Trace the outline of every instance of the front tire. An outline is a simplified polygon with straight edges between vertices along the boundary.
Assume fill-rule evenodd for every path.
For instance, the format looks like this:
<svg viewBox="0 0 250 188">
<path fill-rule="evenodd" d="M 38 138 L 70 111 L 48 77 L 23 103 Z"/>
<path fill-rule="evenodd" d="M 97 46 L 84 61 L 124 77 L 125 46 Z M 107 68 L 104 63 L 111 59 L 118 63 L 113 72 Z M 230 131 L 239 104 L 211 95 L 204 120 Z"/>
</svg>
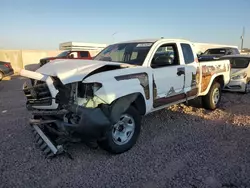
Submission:
<svg viewBox="0 0 250 188">
<path fill-rule="evenodd" d="M 203 107 L 210 110 L 215 110 L 218 106 L 220 102 L 222 93 L 221 89 L 221 85 L 217 82 L 215 82 L 211 87 L 207 95 L 202 98 Z"/>
<path fill-rule="evenodd" d="M 124 112 L 121 116 L 119 121 L 114 125 L 106 132 L 105 139 L 98 142 L 99 146 L 103 149 L 111 153 L 116 154 L 120 154 L 125 152 L 129 150 L 135 145 L 138 138 L 140 134 L 141 126 L 141 116 L 136 109 L 132 106 L 130 106 L 127 111 Z"/>
</svg>

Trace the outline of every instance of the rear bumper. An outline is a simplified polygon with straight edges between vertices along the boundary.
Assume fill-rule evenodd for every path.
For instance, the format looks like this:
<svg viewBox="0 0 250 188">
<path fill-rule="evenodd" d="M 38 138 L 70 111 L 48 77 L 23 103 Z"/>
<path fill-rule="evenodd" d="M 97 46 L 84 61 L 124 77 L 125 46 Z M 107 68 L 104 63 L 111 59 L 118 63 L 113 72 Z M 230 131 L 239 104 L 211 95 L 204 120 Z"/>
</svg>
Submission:
<svg viewBox="0 0 250 188">
<path fill-rule="evenodd" d="M 3 71 L 4 75 L 4 77 L 13 75 L 14 74 L 14 70 L 11 68 L 12 69 L 8 69 Z"/>
<path fill-rule="evenodd" d="M 233 81 L 231 80 L 228 85 L 225 86 L 223 90 L 235 92 L 245 92 L 246 84 L 246 80 L 245 79 L 241 80 Z"/>
</svg>

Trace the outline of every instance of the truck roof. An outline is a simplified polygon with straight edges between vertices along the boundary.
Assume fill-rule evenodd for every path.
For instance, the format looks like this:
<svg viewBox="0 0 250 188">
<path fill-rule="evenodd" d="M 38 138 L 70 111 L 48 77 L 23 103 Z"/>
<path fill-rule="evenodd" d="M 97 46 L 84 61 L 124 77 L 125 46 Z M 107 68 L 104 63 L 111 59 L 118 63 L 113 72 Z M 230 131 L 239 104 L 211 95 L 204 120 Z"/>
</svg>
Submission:
<svg viewBox="0 0 250 188">
<path fill-rule="evenodd" d="M 151 39 L 144 39 L 132 40 L 120 42 L 119 42 L 115 44 L 126 43 L 143 43 L 141 42 L 151 43 L 151 42 L 153 43 L 159 41 L 166 41 L 166 42 L 170 41 L 183 42 L 190 42 L 190 41 L 182 39 L 177 39 L 161 38 L 155 38 Z"/>
<path fill-rule="evenodd" d="M 224 47 L 220 47 L 210 48 L 206 50 L 217 49 L 227 49 L 238 48 L 236 47 L 230 47 L 226 46 Z"/>
</svg>

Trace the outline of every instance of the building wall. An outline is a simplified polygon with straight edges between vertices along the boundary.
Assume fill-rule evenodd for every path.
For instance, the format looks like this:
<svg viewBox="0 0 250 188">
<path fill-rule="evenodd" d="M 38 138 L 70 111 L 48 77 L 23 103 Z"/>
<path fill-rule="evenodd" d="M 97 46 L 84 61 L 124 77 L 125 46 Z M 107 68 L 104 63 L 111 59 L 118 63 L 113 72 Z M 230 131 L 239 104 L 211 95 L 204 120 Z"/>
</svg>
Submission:
<svg viewBox="0 0 250 188">
<path fill-rule="evenodd" d="M 15 73 L 17 73 L 22 69 L 28 66 L 30 66 L 30 67 L 38 65 L 40 59 L 45 57 L 54 56 L 60 53 L 62 51 L 56 50 L 52 51 L 34 50 L 0 50 L 0 61 L 4 61 L 9 62 L 11 63 Z"/>
<path fill-rule="evenodd" d="M 41 58 L 48 57 L 52 57 L 57 55 L 63 51 L 64 50 L 53 50 L 49 51 L 43 50 L 0 50 L 0 61 L 10 62 L 15 72 L 15 73 L 19 73 L 21 69 L 25 68 L 26 69 L 31 70 L 35 70 L 38 66 L 39 61 Z M 96 55 L 101 50 L 91 50 L 90 53 L 92 57 Z"/>
</svg>

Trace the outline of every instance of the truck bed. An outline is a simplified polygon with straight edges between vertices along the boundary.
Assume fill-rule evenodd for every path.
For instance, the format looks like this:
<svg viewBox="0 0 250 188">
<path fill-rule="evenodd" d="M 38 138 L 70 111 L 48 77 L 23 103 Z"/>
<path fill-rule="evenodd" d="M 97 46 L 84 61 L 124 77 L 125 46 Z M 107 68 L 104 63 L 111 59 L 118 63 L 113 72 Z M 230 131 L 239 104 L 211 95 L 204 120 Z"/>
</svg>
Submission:
<svg viewBox="0 0 250 188">
<path fill-rule="evenodd" d="M 221 76 L 221 80 L 222 78 L 224 81 L 224 85 L 228 84 L 230 80 L 230 73 L 231 67 L 230 69 L 230 64 L 229 60 L 214 60 L 210 61 L 206 61 L 198 64 L 200 64 L 201 79 L 200 77 L 201 84 L 200 93 L 201 96 L 205 95 L 208 91 L 212 83 L 213 78 L 217 76 Z"/>
</svg>

